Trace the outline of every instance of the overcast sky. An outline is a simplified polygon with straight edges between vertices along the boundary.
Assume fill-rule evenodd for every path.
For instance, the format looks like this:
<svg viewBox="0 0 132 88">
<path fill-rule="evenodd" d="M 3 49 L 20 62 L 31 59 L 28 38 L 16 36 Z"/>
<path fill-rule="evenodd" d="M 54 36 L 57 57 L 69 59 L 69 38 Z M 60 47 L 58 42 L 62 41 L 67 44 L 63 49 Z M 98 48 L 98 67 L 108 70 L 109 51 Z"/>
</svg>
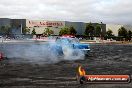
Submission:
<svg viewBox="0 0 132 88">
<path fill-rule="evenodd" d="M 19 18 L 34 19 L 53 20 L 59 20 L 72 21 L 91 22 L 100 22 L 107 23 L 126 24 L 132 24 L 132 0 L 0 0 L 0 17 L 5 18 Z"/>
</svg>

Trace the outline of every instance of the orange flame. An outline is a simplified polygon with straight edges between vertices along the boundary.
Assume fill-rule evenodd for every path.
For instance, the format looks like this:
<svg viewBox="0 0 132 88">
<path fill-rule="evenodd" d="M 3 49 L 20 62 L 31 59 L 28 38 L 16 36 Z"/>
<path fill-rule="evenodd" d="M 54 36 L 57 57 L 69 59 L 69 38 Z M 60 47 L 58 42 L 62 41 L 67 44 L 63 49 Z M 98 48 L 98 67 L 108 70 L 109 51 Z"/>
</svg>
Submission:
<svg viewBox="0 0 132 88">
<path fill-rule="evenodd" d="M 79 65 L 78 71 L 80 76 L 82 76 L 86 75 L 86 73 L 84 69 L 80 66 Z"/>
</svg>

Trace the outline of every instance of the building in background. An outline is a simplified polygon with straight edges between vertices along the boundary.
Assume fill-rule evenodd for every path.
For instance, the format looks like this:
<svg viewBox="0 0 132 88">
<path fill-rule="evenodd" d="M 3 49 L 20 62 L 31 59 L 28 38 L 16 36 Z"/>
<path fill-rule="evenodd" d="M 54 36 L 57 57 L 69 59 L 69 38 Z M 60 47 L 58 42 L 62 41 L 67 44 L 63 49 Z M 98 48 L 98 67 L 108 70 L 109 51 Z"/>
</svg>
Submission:
<svg viewBox="0 0 132 88">
<path fill-rule="evenodd" d="M 54 34 L 52 35 L 59 35 L 59 31 L 64 27 L 68 27 L 73 26 L 77 32 L 77 35 L 83 35 L 85 31 L 86 27 L 87 24 L 88 26 L 88 23 L 81 22 L 77 22 L 61 21 L 51 21 L 41 20 L 37 20 L 21 19 L 14 19 L 4 18 L 0 18 L 0 27 L 3 26 L 7 26 L 11 28 L 10 34 L 11 33 L 13 35 L 20 35 L 24 33 L 25 32 L 23 32 L 25 28 L 28 28 L 29 30 L 29 34 L 31 34 L 34 28 L 36 33 L 36 34 L 40 35 L 44 33 L 43 32 L 47 29 L 45 28 L 50 28 L 48 29 L 53 30 Z M 112 30 L 114 35 L 117 36 L 118 36 L 118 32 L 119 28 L 123 27 L 127 29 L 127 30 L 131 30 L 132 32 L 132 26 L 130 25 L 120 25 L 112 24 L 96 23 L 92 23 L 92 24 L 94 27 L 95 29 L 97 25 L 101 25 L 100 26 L 102 30 L 103 35 L 107 34 L 106 33 L 106 31 L 110 30 L 108 29 Z"/>
<path fill-rule="evenodd" d="M 23 30 L 26 28 L 30 29 L 29 35 L 30 34 L 32 33 L 33 29 L 35 29 L 36 34 L 42 34 L 46 28 L 50 28 L 49 29 L 54 31 L 54 35 L 59 35 L 59 31 L 64 27 L 68 27 L 73 26 L 77 32 L 77 35 L 83 35 L 85 31 L 86 27 L 86 26 L 88 23 L 81 22 L 77 22 L 61 21 L 53 21 L 37 20 L 21 19 L 12 19 L 4 18 L 0 18 L 0 26 L 10 26 L 11 28 L 11 34 L 18 35 L 23 34 Z M 106 30 L 105 24 L 102 24 L 101 27 L 103 31 L 104 35 L 106 31 L 105 28 Z M 95 26 L 99 23 L 92 23 L 94 27 L 97 27 Z"/>
<path fill-rule="evenodd" d="M 60 32 L 61 28 L 65 27 L 65 21 L 52 21 L 38 20 L 26 20 L 26 27 L 30 29 L 30 34 L 31 34 L 33 29 L 35 29 L 36 33 L 37 34 L 41 34 L 47 29 L 45 28 L 49 28 L 49 29 L 54 31 L 54 35 L 59 35 L 59 30 Z"/>
<path fill-rule="evenodd" d="M 124 27 L 128 32 L 129 30 L 132 31 L 132 26 L 130 25 L 125 25 L 113 24 L 106 24 L 106 31 L 110 30 L 108 29 L 112 30 L 113 34 L 113 35 L 118 36 L 118 30 L 122 27 Z"/>
<path fill-rule="evenodd" d="M 92 23 L 92 25 L 94 28 L 95 30 L 96 28 L 96 27 L 98 24 L 101 28 L 101 30 L 103 37 L 106 33 L 106 24 L 105 24 L 101 22 L 102 23 Z M 84 29 L 85 27 L 84 31 L 86 29 L 86 25 L 90 24 L 88 23 L 86 23 Z"/>
<path fill-rule="evenodd" d="M 9 27 L 10 29 L 10 34 L 20 34 L 18 35 L 22 34 L 22 28 L 26 27 L 26 20 L 24 19 L 14 19 L 4 18 L 0 18 L 0 28 L 3 27 Z"/>
<path fill-rule="evenodd" d="M 77 32 L 77 35 L 84 35 L 84 34 L 86 27 L 86 25 L 89 23 L 80 22 L 76 22 L 62 21 L 52 21 L 38 20 L 26 20 L 26 27 L 30 29 L 30 35 L 33 29 L 34 28 L 37 34 L 42 34 L 46 28 L 48 28 L 54 31 L 54 35 L 59 35 L 59 31 L 63 28 L 65 27 L 69 27 L 73 26 Z M 96 28 L 96 25 L 100 25 L 103 33 L 104 35 L 106 32 L 106 24 L 103 24 L 93 23 L 91 24 L 95 27 L 93 28 Z"/>
<path fill-rule="evenodd" d="M 77 35 L 83 35 L 86 28 L 86 24 L 82 22 L 72 22 L 66 21 L 65 24 L 66 28 L 67 27 L 73 26 L 77 32 Z"/>
<path fill-rule="evenodd" d="M 18 35 L 23 34 L 23 29 L 26 28 L 26 19 L 10 19 L 11 21 L 11 33 L 14 34 Z"/>
<path fill-rule="evenodd" d="M 11 26 L 11 20 L 8 18 L 0 18 L 0 26 Z"/>
<path fill-rule="evenodd" d="M 113 34 L 113 35 L 118 36 L 118 32 L 119 28 L 120 28 L 124 25 L 120 25 L 110 24 L 106 24 L 106 31 L 111 30 L 112 30 Z"/>
</svg>

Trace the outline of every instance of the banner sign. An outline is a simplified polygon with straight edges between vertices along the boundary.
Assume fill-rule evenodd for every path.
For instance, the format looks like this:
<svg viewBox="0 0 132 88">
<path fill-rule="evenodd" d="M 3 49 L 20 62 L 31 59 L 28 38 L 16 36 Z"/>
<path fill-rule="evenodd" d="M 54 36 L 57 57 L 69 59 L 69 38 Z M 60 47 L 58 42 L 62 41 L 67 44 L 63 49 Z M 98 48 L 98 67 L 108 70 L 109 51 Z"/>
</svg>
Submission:
<svg viewBox="0 0 132 88">
<path fill-rule="evenodd" d="M 54 27 L 63 26 L 63 23 L 61 22 L 54 22 L 42 21 L 28 21 L 29 26 L 32 27 L 36 26 L 37 27 Z"/>
</svg>

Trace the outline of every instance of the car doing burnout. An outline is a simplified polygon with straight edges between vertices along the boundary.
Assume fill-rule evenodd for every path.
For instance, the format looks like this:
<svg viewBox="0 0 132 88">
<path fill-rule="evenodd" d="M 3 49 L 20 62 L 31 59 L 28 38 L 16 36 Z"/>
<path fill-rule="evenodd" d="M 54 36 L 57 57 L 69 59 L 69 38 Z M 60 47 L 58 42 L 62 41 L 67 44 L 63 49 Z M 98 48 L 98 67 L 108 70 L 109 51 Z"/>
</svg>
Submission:
<svg viewBox="0 0 132 88">
<path fill-rule="evenodd" d="M 54 46 L 53 44 L 51 48 L 52 52 L 53 52 L 58 55 L 60 55 L 64 54 L 65 56 L 66 53 L 70 53 L 76 55 L 78 53 L 82 53 L 86 55 L 88 55 L 90 51 L 90 49 L 89 44 L 81 44 L 77 38 L 71 38 L 59 37 L 61 38 L 57 38 L 55 43 Z"/>
</svg>

